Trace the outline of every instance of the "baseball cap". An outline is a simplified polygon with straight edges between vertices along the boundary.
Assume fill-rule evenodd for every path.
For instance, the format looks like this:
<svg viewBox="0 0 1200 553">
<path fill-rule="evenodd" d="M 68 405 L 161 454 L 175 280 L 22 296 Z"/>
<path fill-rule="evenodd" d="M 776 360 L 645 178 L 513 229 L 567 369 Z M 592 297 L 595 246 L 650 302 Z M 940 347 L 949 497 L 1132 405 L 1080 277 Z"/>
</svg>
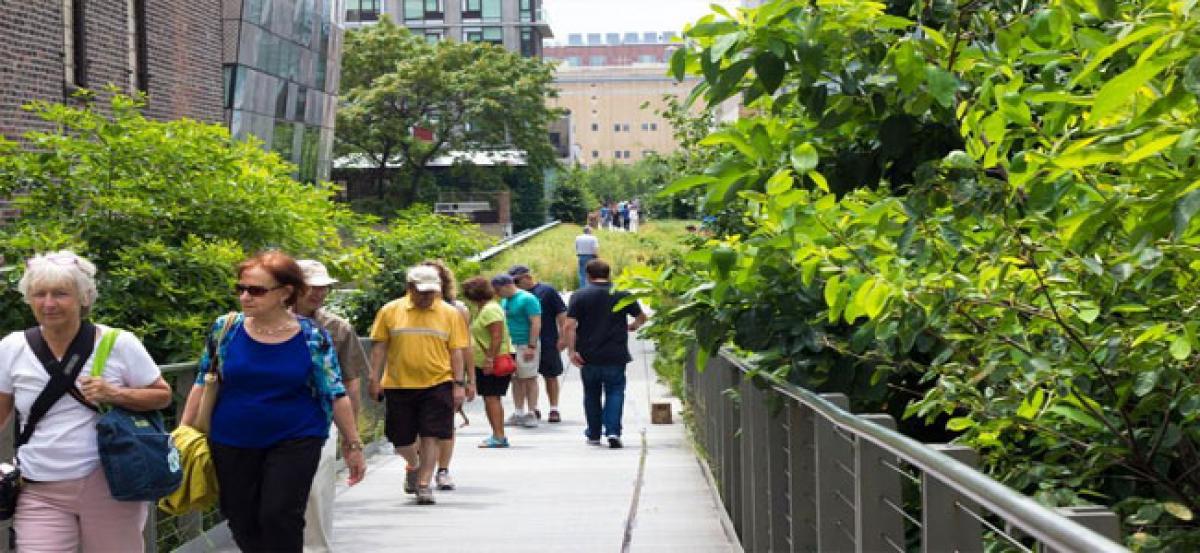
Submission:
<svg viewBox="0 0 1200 553">
<path fill-rule="evenodd" d="M 514 284 L 514 280 L 510 275 L 501 273 L 495 276 L 490 281 L 493 288 L 497 288 L 512 284 Z"/>
<path fill-rule="evenodd" d="M 441 291 L 441 281 L 437 271 L 434 267 L 426 266 L 416 266 L 409 269 L 407 273 L 407 282 L 413 284 L 417 291 L 423 292 L 436 291 Z"/>
<path fill-rule="evenodd" d="M 328 286 L 339 282 L 338 280 L 331 277 L 326 267 L 319 261 L 308 259 L 296 261 L 301 269 L 305 283 L 309 286 Z"/>
<path fill-rule="evenodd" d="M 514 279 L 521 276 L 529 275 L 531 272 L 530 268 L 525 265 L 520 264 L 512 266 L 508 271 L 508 274 L 514 278 Z"/>
</svg>

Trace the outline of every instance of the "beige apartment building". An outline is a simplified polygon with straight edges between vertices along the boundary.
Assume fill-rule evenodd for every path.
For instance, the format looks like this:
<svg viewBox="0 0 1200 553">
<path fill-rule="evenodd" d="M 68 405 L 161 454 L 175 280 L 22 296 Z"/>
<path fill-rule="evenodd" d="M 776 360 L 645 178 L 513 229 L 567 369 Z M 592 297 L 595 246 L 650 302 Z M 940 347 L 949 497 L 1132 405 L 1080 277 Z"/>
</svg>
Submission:
<svg viewBox="0 0 1200 553">
<path fill-rule="evenodd" d="M 670 124 L 656 112 L 666 107 L 662 96 L 669 94 L 684 99 L 698 82 L 695 78 L 679 83 L 666 74 L 666 64 L 655 64 L 624 66 L 596 66 L 574 67 L 560 64 L 556 81 L 560 97 L 549 100 L 554 106 L 569 110 L 571 146 L 573 156 L 583 166 L 602 162 L 631 164 L 653 153 L 668 154 L 678 148 Z"/>
</svg>

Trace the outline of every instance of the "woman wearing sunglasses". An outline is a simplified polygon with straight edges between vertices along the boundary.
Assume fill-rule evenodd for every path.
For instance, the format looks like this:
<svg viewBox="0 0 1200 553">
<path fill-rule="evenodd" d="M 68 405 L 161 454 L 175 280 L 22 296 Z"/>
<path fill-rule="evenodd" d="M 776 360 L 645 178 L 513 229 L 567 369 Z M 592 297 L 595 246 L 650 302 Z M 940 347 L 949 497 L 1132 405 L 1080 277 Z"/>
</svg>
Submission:
<svg viewBox="0 0 1200 553">
<path fill-rule="evenodd" d="M 198 378 L 189 395 L 182 423 L 191 425 L 197 413 L 207 371 L 213 366 L 212 351 L 218 357 L 217 370 L 221 383 L 208 438 L 220 492 L 219 505 L 239 548 L 245 551 L 302 551 L 306 502 L 332 418 L 342 439 L 341 448 L 350 472 L 350 486 L 361 480 L 366 467 L 351 405 L 343 387 L 337 355 L 328 332 L 308 318 L 293 314 L 289 309 L 306 290 L 302 270 L 293 258 L 279 251 L 266 251 L 238 264 L 235 290 L 243 312 L 219 317 L 210 330 L 208 344 L 200 362 Z"/>
<path fill-rule="evenodd" d="M 17 504 L 14 525 L 18 551 L 143 551 L 142 530 L 147 519 L 148 501 L 117 501 L 111 495 L 97 448 L 96 424 L 100 416 L 93 406 L 106 403 L 135 411 L 161 410 L 171 402 L 170 390 L 153 359 L 133 334 L 120 331 L 98 379 L 91 376 L 96 344 L 108 327 L 90 324 L 87 317 L 97 297 L 94 264 L 67 250 L 29 258 L 18 288 L 39 324 L 27 332 L 13 332 L 0 341 L 0 425 L 6 424 L 14 409 L 20 414 L 22 444 L 16 454 L 24 482 Z M 50 371 L 57 369 L 76 374 L 74 390 L 56 386 L 62 395 L 37 401 L 51 382 Z M 33 406 L 53 400 L 48 410 L 42 411 Z M 40 411 L 43 415 L 35 422 L 33 414 Z"/>
</svg>

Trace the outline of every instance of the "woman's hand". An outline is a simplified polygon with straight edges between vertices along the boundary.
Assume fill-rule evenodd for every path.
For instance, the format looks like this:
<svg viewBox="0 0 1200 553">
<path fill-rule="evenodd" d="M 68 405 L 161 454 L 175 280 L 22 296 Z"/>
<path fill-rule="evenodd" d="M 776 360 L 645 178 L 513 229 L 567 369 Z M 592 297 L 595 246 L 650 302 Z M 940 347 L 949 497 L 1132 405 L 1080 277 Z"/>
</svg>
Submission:
<svg viewBox="0 0 1200 553">
<path fill-rule="evenodd" d="M 480 369 L 482 373 L 489 376 L 493 374 L 494 361 L 494 357 L 485 357 Z"/>
<path fill-rule="evenodd" d="M 532 346 L 524 346 L 522 349 L 522 355 L 523 359 L 527 362 L 532 362 L 535 358 L 536 352 L 536 348 Z"/>
<path fill-rule="evenodd" d="M 476 385 L 474 379 L 467 384 L 466 389 L 466 401 L 470 402 L 474 400 L 477 394 L 477 390 Z"/>
<path fill-rule="evenodd" d="M 111 384 L 102 378 L 89 376 L 84 376 L 80 378 L 81 386 L 81 390 L 85 398 L 90 402 L 97 405 L 104 403 L 114 403 L 121 396 L 121 388 Z"/>
<path fill-rule="evenodd" d="M 366 469 L 365 457 L 360 444 L 355 448 L 349 448 L 350 443 L 344 443 L 342 447 L 343 458 L 350 472 L 347 482 L 349 486 L 353 486 L 361 482 L 365 475 Z"/>
</svg>

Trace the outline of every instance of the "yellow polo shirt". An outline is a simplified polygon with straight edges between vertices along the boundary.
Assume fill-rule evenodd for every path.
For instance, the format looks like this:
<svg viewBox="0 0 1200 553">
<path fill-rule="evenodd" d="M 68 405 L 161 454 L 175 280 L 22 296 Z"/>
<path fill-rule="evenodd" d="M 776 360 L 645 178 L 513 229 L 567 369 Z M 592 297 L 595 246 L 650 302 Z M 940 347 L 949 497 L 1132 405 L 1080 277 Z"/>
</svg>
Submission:
<svg viewBox="0 0 1200 553">
<path fill-rule="evenodd" d="M 414 306 L 406 296 L 388 303 L 378 312 L 371 329 L 370 338 L 375 342 L 384 342 L 388 343 L 387 364 L 382 383 L 383 388 L 419 389 L 431 387 L 453 379 L 450 354 L 453 349 L 466 348 L 469 344 L 467 330 L 462 317 L 454 307 L 439 299 L 428 309 L 420 309 Z"/>
</svg>

